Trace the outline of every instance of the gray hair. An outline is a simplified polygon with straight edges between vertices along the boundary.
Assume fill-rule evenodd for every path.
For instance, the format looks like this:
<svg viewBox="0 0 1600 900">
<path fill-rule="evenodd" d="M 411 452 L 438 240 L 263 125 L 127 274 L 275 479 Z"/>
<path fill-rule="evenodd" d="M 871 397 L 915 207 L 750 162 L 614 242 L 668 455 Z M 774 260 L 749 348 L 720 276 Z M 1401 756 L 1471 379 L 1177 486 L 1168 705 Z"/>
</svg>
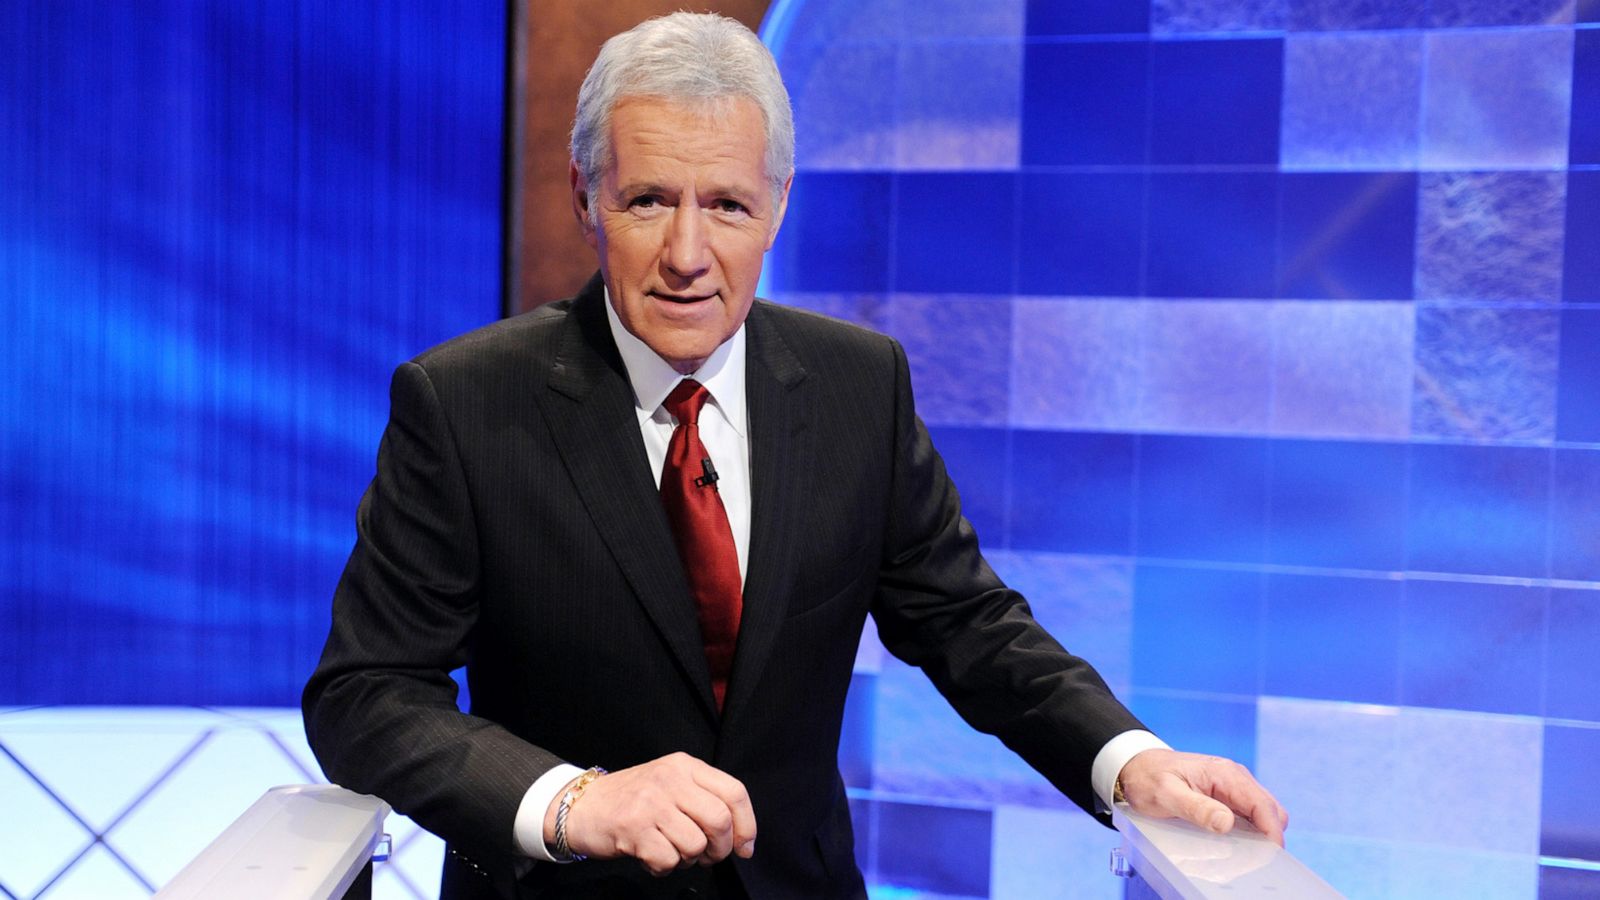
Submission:
<svg viewBox="0 0 1600 900">
<path fill-rule="evenodd" d="M 794 171 L 794 131 L 790 101 L 772 54 L 746 26 L 722 15 L 678 12 L 646 21 L 606 41 L 581 86 L 570 144 L 572 157 L 592 190 L 598 185 L 604 169 L 614 161 L 609 125 L 614 107 L 624 97 L 649 96 L 704 102 L 740 97 L 751 99 L 762 112 L 766 135 L 765 167 L 775 200 Z"/>
</svg>

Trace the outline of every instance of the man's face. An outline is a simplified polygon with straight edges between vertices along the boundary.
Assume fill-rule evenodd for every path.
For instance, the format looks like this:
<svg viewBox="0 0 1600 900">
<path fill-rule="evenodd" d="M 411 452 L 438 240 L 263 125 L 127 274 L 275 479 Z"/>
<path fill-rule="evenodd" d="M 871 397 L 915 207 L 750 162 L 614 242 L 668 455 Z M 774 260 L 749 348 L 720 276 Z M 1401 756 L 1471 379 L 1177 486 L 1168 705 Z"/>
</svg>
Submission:
<svg viewBox="0 0 1600 900">
<path fill-rule="evenodd" d="M 587 185 L 575 164 L 571 173 L 574 202 L 588 242 L 595 248 L 613 306 L 625 328 L 683 374 L 691 373 L 742 324 L 753 301 L 765 251 L 771 248 L 786 206 L 788 183 L 775 204 L 765 168 L 766 141 L 761 113 L 753 101 L 737 97 L 702 106 L 649 96 L 619 100 L 612 113 L 611 132 L 614 160 L 597 185 Z"/>
</svg>

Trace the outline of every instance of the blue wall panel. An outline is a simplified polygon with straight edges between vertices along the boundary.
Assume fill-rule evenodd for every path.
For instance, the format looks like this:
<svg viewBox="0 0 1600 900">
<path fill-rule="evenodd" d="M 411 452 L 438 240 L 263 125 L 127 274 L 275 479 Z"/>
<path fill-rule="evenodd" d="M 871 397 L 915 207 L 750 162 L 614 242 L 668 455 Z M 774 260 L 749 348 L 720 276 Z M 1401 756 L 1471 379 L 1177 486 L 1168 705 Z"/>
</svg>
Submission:
<svg viewBox="0 0 1600 900">
<path fill-rule="evenodd" d="M 811 0 L 779 55 L 784 72 L 839 97 L 829 133 L 865 152 L 803 167 L 797 186 L 847 167 L 894 180 L 886 212 L 846 197 L 854 219 L 844 228 L 832 198 L 796 201 L 779 242 L 773 287 L 784 299 L 883 329 L 907 342 L 927 417 L 1001 573 L 1026 589 L 1072 647 L 1131 683 L 1130 705 L 1173 744 L 1259 762 L 1275 789 L 1296 800 L 1297 845 L 1351 896 L 1569 895 L 1576 870 L 1538 865 L 1541 720 L 1600 726 L 1592 699 L 1600 575 L 1600 362 L 1600 68 L 1596 2 L 1552 0 L 1156 0 L 1128 3 L 1001 0 L 952 19 L 982 38 L 947 47 L 949 23 L 902 0 L 855 4 Z M 964 769 L 941 776 L 878 773 L 875 803 L 973 803 L 1021 776 L 974 748 L 961 759 L 994 767 L 989 789 Z M 897 53 L 897 79 L 923 72 L 913 96 L 818 68 L 846 48 Z M 1380 792 L 1374 770 L 1427 797 L 1415 820 L 1380 822 L 1344 798 Z M 789 250 L 850 240 L 860 230 L 893 278 L 854 277 L 852 258 Z M 1467 794 L 1426 762 L 1452 746 L 1464 771 L 1495 772 L 1493 789 Z M 925 735 L 965 747 L 934 697 L 908 694 L 927 717 Z M 1044 867 L 990 879 L 993 897 L 1035 896 L 1018 886 L 1051 883 Z M 1600 828 L 1578 812 L 1551 806 L 1546 823 L 1592 843 Z M 1343 755 L 1331 747 L 1356 719 L 1382 727 L 1384 738 Z M 1542 773 L 1575 790 L 1572 741 L 1545 755 Z M 935 889 L 877 872 L 886 895 Z M 875 829 L 874 854 L 920 836 Z M 1020 55 L 1016 105 L 999 95 Z M 1016 156 L 1002 134 L 1015 109 Z M 865 105 L 892 92 L 892 112 Z"/>
<path fill-rule="evenodd" d="M 496 317 L 499 309 L 500 152 L 505 11 L 502 5 L 152 4 L 24 3 L 8 5 L 0 43 L 0 267 L 7 319 L 0 346 L 16 374 L 0 390 L 0 478 L 7 501 L 0 525 L 0 585 L 7 626 L 0 635 L 0 703 L 294 703 L 325 636 L 328 597 L 353 537 L 353 510 L 371 470 L 391 366 L 440 339 Z"/>
<path fill-rule="evenodd" d="M 1277 177 L 1269 173 L 1193 171 L 1150 174 L 1147 205 L 1145 293 L 1153 296 L 1180 297 L 1269 297 L 1273 295 L 1277 222 Z"/>
<path fill-rule="evenodd" d="M 1267 554 L 1270 563 L 1362 570 L 1397 571 L 1404 569 L 1407 524 L 1408 448 L 1403 444 L 1368 442 L 1282 440 L 1272 443 L 1268 488 L 1270 501 Z"/>
<path fill-rule="evenodd" d="M 1105 42 L 1030 43 L 1025 46 L 1025 74 L 1023 83 L 1022 160 L 1025 165 L 1134 164 L 1146 161 L 1149 99 L 1149 45 L 1142 41 L 1109 41 Z"/>
</svg>

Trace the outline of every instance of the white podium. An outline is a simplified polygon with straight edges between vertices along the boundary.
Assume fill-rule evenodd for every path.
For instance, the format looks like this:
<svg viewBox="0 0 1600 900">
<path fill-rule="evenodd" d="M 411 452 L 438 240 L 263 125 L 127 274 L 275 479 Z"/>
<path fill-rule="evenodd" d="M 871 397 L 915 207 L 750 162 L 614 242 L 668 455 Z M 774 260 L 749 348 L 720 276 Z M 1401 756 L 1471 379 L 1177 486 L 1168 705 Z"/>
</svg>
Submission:
<svg viewBox="0 0 1600 900">
<path fill-rule="evenodd" d="M 155 897 L 172 900 L 226 897 L 236 900 L 330 900 L 370 896 L 371 865 L 375 851 L 384 838 L 383 821 L 392 809 L 381 800 L 332 785 L 296 785 L 271 788 L 190 862 Z"/>
</svg>

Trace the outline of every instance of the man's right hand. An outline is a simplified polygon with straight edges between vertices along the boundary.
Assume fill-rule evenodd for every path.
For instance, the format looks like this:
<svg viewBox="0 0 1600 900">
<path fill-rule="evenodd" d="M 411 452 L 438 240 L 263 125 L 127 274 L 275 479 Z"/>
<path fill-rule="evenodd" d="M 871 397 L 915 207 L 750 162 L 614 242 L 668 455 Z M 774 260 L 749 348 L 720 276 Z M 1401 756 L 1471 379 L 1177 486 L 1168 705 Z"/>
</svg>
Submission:
<svg viewBox="0 0 1600 900">
<path fill-rule="evenodd" d="M 740 781 L 692 756 L 680 752 L 596 778 L 569 811 L 566 824 L 567 845 L 574 853 L 599 859 L 634 857 L 653 875 L 660 876 L 690 865 L 709 866 L 733 854 L 746 858 L 753 856 L 756 827 L 754 812 L 746 790 Z M 544 819 L 543 834 L 547 847 L 555 844 L 555 819 L 561 798 L 570 787 L 570 783 L 553 800 Z"/>
</svg>

